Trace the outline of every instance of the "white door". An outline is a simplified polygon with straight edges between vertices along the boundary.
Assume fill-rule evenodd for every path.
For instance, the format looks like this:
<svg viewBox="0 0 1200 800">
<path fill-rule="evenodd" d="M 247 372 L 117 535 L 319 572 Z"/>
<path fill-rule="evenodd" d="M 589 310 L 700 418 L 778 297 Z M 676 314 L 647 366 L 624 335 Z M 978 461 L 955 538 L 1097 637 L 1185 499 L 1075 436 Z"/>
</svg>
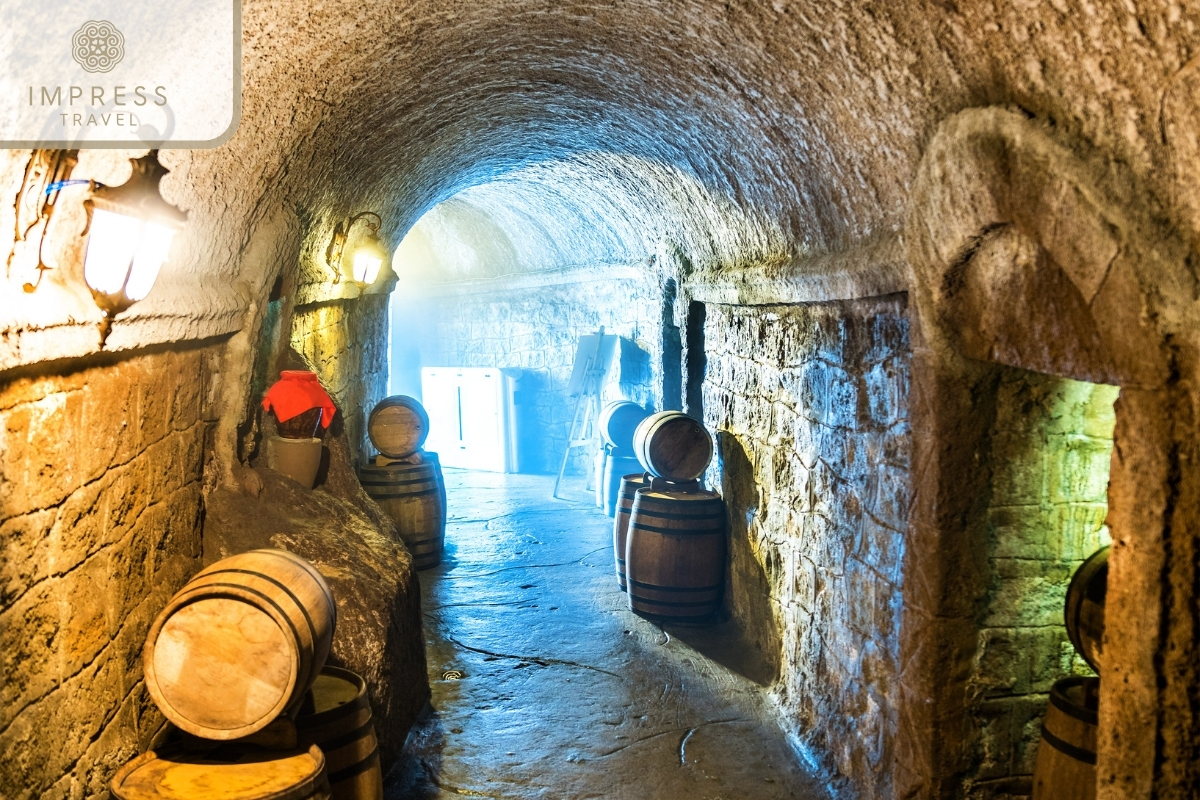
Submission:
<svg viewBox="0 0 1200 800">
<path fill-rule="evenodd" d="M 499 368 L 422 368 L 422 393 L 426 410 L 430 418 L 430 432 L 424 448 L 439 454 L 440 461 L 444 466 L 502 472 L 506 472 L 508 449 L 505 403 L 505 380 Z"/>
</svg>

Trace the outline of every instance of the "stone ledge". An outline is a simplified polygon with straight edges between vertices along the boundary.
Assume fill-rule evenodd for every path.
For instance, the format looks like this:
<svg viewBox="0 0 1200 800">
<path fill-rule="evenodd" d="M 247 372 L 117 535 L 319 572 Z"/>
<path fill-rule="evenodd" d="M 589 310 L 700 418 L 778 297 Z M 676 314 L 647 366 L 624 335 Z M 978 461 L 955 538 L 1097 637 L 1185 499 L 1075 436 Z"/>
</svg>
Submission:
<svg viewBox="0 0 1200 800">
<path fill-rule="evenodd" d="M 761 264 L 740 269 L 699 271 L 684 281 L 694 299 L 703 302 L 730 305 L 771 305 L 869 298 L 908 291 L 913 282 L 900 234 L 890 233 L 883 237 L 850 250 L 828 254 L 799 256 L 784 264 Z"/>
<path fill-rule="evenodd" d="M 154 346 L 206 340 L 231 334 L 241 329 L 245 312 L 245 303 L 234 288 L 228 285 L 216 286 L 190 281 L 174 281 L 117 318 L 105 345 L 101 349 L 97 325 L 103 317 L 95 307 L 81 308 L 75 297 L 61 297 L 65 304 L 82 312 L 79 318 L 73 314 L 57 314 L 40 320 L 35 312 L 24 319 L 9 318 L 0 330 L 0 375 L 9 370 L 41 363 L 116 352 L 130 353 Z M 197 308 L 197 298 L 203 298 L 202 308 Z"/>
</svg>

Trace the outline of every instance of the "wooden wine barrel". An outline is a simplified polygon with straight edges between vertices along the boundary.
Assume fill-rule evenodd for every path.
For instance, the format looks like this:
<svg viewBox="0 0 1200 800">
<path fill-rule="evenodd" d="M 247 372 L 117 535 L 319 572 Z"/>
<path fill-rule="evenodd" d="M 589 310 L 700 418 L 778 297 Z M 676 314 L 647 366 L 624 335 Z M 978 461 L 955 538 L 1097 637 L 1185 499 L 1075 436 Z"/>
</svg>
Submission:
<svg viewBox="0 0 1200 800">
<path fill-rule="evenodd" d="M 670 619 L 697 619 L 709 616 L 718 610 L 723 595 L 726 549 L 724 502 L 714 491 L 685 492 L 657 491 L 653 484 L 636 491 L 631 511 L 626 546 L 627 591 L 631 610 L 654 617 Z"/>
<path fill-rule="evenodd" d="M 113 795 L 120 800 L 325 800 L 330 798 L 325 755 L 316 747 L 287 751 L 273 751 L 237 743 L 226 743 L 217 748 L 199 752 L 177 746 L 148 752 L 134 759 L 118 770 L 110 784 Z"/>
<path fill-rule="evenodd" d="M 711 461 L 713 450 L 712 440 L 708 432 L 700 422 L 680 412 L 664 411 L 647 417 L 636 429 L 633 447 L 634 453 L 646 471 L 656 477 L 674 481 L 692 481 L 702 476 Z"/>
<path fill-rule="evenodd" d="M 143 653 L 145 680 L 149 693 L 167 719 L 186 732 L 205 739 L 230 740 L 259 731 L 286 710 L 298 707 L 328 656 L 336 622 L 336 607 L 331 590 L 319 572 L 307 561 L 285 550 L 256 550 L 226 558 L 201 571 L 172 598 L 151 626 Z"/>
<path fill-rule="evenodd" d="M 1034 772 L 1032 800 L 1094 800 L 1097 794 L 1096 762 L 1099 678 L 1070 677 L 1059 681 L 1052 688 Z"/>
<path fill-rule="evenodd" d="M 413 398 L 403 395 L 397 395 L 386 398 L 376 405 L 369 416 L 367 425 L 368 435 L 372 443 L 381 454 L 394 458 L 404 457 L 416 452 L 426 440 L 429 430 L 429 418 L 422 405 Z"/>
<path fill-rule="evenodd" d="M 598 418 L 597 426 L 605 443 L 622 450 L 630 450 L 633 445 L 633 438 L 638 425 L 649 415 L 642 406 L 627 400 L 609 402 L 603 408 Z"/>
<path fill-rule="evenodd" d="M 394 522 L 403 541 L 412 556 L 417 569 L 431 568 L 440 564 L 443 552 L 445 527 L 443 489 L 433 464 L 425 462 L 416 464 L 366 465 L 359 470 L 360 481 L 367 494 L 375 500 Z"/>
<path fill-rule="evenodd" d="M 448 520 L 447 496 L 444 477 L 440 463 L 439 455 L 435 452 L 421 451 L 420 454 L 424 463 L 428 463 L 432 468 L 438 488 L 438 494 L 441 504 L 441 509 L 443 524 Z"/>
<path fill-rule="evenodd" d="M 332 800 L 383 800 L 383 787 L 377 742 L 366 685 L 361 677 L 347 670 L 326 666 L 311 689 L 312 709 L 306 706 L 295 721 L 299 743 L 303 746 L 316 745 L 325 753 Z"/>
<path fill-rule="evenodd" d="M 607 516 L 615 518 L 622 480 L 625 475 L 636 473 L 640 474 L 641 466 L 637 458 L 633 456 L 631 450 L 621 450 L 617 448 L 609 448 L 606 454 L 601 484 L 603 491 L 603 503 Z"/>
<path fill-rule="evenodd" d="M 1107 585 L 1109 547 L 1105 546 L 1085 561 L 1073 576 L 1067 592 L 1065 606 L 1065 622 L 1069 638 L 1076 650 L 1096 673 L 1100 675 L 1103 662 L 1103 639 L 1105 624 L 1105 608 Z"/>
<path fill-rule="evenodd" d="M 398 464 L 428 464 L 434 473 L 438 486 L 443 519 L 448 519 L 447 496 L 443 474 L 438 453 L 429 451 L 420 450 L 408 456 L 398 459 L 390 458 L 381 454 L 375 456 L 373 463 L 377 466 L 390 466 Z"/>
<path fill-rule="evenodd" d="M 639 472 L 622 476 L 619 487 L 617 507 L 614 522 L 614 559 L 618 584 L 621 591 L 627 591 L 625 558 L 628 528 L 635 492 L 648 484 L 644 473 Z"/>
</svg>

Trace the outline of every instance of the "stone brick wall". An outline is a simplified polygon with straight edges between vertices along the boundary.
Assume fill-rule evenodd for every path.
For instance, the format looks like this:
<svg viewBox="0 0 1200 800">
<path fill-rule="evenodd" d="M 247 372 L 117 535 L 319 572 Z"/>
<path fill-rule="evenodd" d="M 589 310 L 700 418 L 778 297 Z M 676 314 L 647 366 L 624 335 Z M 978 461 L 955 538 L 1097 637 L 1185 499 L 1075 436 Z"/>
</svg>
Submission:
<svg viewBox="0 0 1200 800">
<path fill-rule="evenodd" d="M 215 418 L 208 394 L 219 347 L 141 355 L 110 366 L 96 366 L 44 377 L 14 379 L 0 385 L 0 625 L 0 791 L 8 799 L 107 796 L 107 782 L 120 764 L 141 752 L 164 721 L 143 687 L 141 652 L 148 626 L 167 600 L 200 566 L 201 481 L 207 436 Z"/>
<path fill-rule="evenodd" d="M 388 335 L 388 295 L 366 295 L 358 299 L 302 306 L 293 310 L 291 318 L 291 346 L 311 364 L 340 410 L 354 457 L 361 458 L 372 453 L 366 434 L 366 419 L 375 403 L 387 396 L 388 378 L 387 347 Z"/>
<path fill-rule="evenodd" d="M 719 432 L 721 481 L 732 524 L 728 604 L 766 652 L 781 651 L 780 678 L 774 690 L 777 702 L 802 751 L 833 780 L 861 798 L 889 797 L 900 675 L 901 573 L 910 489 L 909 369 L 911 360 L 905 295 L 877 299 L 781 306 L 744 307 L 708 305 L 704 329 L 708 361 L 703 393 L 706 425 Z"/>
<path fill-rule="evenodd" d="M 996 415 L 989 435 L 992 487 L 988 513 L 990 585 L 981 605 L 978 647 L 970 681 L 975 767 L 967 782 L 967 796 L 976 798 L 1028 796 L 1048 693 L 1054 681 L 1071 674 L 1093 674 L 1070 644 L 1063 623 L 1063 605 L 1069 580 L 1082 561 L 1110 541 L 1105 519 L 1117 387 L 1092 384 L 1003 367 L 996 397 Z"/>
<path fill-rule="evenodd" d="M 661 355 L 661 291 L 649 269 L 645 277 L 545 286 L 534 289 L 501 289 L 478 294 L 444 296 L 426 304 L 422 316 L 396 321 L 420 340 L 420 359 L 422 366 L 511 367 L 524 369 L 518 418 L 522 431 L 522 472 L 557 472 L 572 419 L 573 403 L 566 394 L 579 335 L 595 333 L 600 326 L 623 339 L 603 393 L 604 400 L 629 399 L 656 410 L 661 404 L 661 388 L 656 381 Z M 576 473 L 590 466 L 589 457 L 577 450 L 570 469 Z"/>
</svg>

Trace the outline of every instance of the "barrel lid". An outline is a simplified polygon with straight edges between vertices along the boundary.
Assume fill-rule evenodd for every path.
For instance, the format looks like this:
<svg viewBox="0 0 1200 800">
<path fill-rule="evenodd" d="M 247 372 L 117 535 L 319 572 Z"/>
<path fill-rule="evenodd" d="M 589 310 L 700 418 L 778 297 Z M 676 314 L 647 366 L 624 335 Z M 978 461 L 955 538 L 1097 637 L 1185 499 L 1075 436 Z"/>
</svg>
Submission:
<svg viewBox="0 0 1200 800">
<path fill-rule="evenodd" d="M 622 400 L 608 403 L 600 413 L 598 426 L 606 443 L 620 449 L 630 449 L 633 445 L 634 434 L 638 426 L 648 415 L 644 408 L 632 401 Z"/>
<path fill-rule="evenodd" d="M 374 407 L 369 416 L 367 426 L 368 437 L 379 452 L 388 457 L 399 458 L 408 456 L 420 449 L 429 434 L 429 418 L 421 403 L 409 396 L 395 395 L 384 399 Z"/>
<path fill-rule="evenodd" d="M 682 502 L 705 502 L 720 501 L 721 497 L 717 492 L 710 490 L 703 490 L 687 492 L 656 491 L 643 488 L 637 491 L 637 496 L 658 500 L 666 500 Z"/>
<path fill-rule="evenodd" d="M 292 641 L 279 622 L 262 608 L 237 596 L 238 588 L 221 588 L 221 594 L 201 596 L 167 607 L 151 632 L 152 647 L 147 647 L 145 663 L 149 689 L 154 700 L 175 723 L 188 732 L 204 738 L 214 732 L 253 732 L 279 715 L 294 687 L 297 660 Z M 263 674 L 278 678 L 273 682 L 262 681 Z"/>
<path fill-rule="evenodd" d="M 111 786 L 113 794 L 120 800 L 140 800 L 154 798 L 170 800 L 300 800 L 311 797 L 323 781 L 325 757 L 315 745 L 305 750 L 273 751 L 242 745 L 229 744 L 209 751 L 194 752 L 181 748 L 165 748 L 161 751 L 150 751 L 128 763 L 114 777 Z"/>
<path fill-rule="evenodd" d="M 335 710 L 362 697 L 366 696 L 367 689 L 366 682 L 348 669 L 325 666 L 312 684 L 312 694 L 313 714 L 304 715 L 295 722 L 315 722 L 314 718 Z"/>
</svg>

